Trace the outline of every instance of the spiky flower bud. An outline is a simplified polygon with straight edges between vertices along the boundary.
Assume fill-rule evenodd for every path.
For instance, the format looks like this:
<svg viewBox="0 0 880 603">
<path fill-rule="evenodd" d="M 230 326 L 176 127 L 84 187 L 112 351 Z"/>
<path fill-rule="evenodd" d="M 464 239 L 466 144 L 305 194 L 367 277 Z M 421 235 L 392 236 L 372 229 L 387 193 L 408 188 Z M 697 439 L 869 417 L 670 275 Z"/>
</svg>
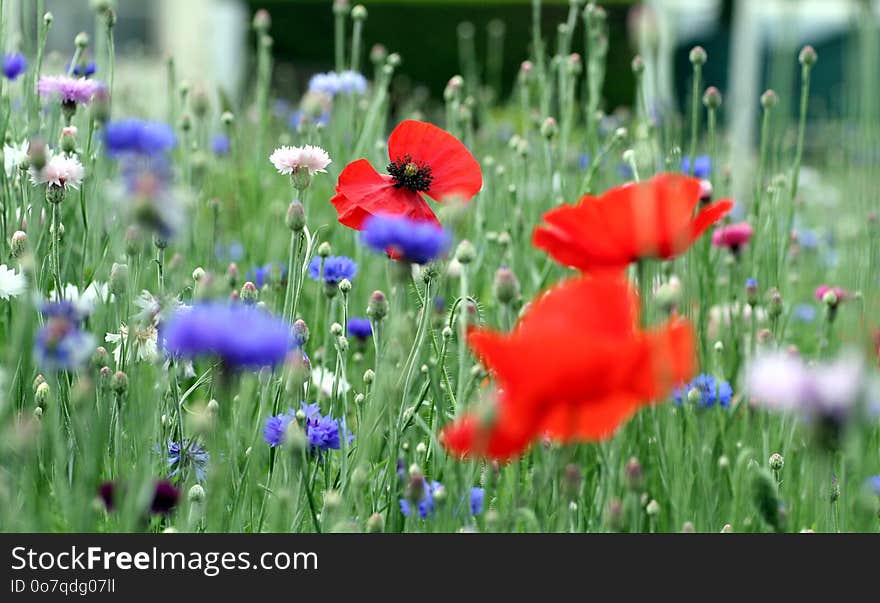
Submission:
<svg viewBox="0 0 880 603">
<path fill-rule="evenodd" d="M 50 386 L 44 381 L 37 385 L 35 392 L 35 405 L 41 408 L 45 408 L 51 394 Z"/>
<path fill-rule="evenodd" d="M 110 356 L 107 350 L 102 346 L 98 346 L 93 353 L 91 359 L 91 366 L 96 370 L 100 370 L 101 367 L 108 366 L 110 361 Z"/>
<path fill-rule="evenodd" d="M 770 469 L 775 472 L 778 472 L 782 470 L 784 466 L 784 458 L 781 454 L 777 453 L 773 453 L 769 458 L 768 463 Z"/>
<path fill-rule="evenodd" d="M 476 257 L 476 251 L 473 245 L 467 240 L 462 240 L 456 248 L 455 259 L 460 263 L 464 265 L 470 264 Z"/>
<path fill-rule="evenodd" d="M 306 322 L 301 319 L 297 319 L 292 326 L 292 331 L 294 339 L 299 345 L 301 347 L 305 345 L 308 341 L 310 336 L 310 332 Z"/>
<path fill-rule="evenodd" d="M 363 376 L 363 381 L 367 386 L 373 383 L 375 379 L 375 372 L 371 369 L 367 369 Z"/>
</svg>

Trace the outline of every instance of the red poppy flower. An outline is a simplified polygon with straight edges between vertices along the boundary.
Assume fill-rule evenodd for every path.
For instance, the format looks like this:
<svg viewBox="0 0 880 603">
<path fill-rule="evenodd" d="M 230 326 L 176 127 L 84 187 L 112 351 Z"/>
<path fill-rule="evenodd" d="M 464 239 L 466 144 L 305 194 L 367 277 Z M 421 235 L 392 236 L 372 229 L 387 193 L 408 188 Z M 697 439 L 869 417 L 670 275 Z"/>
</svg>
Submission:
<svg viewBox="0 0 880 603">
<path fill-rule="evenodd" d="M 331 200 L 339 216 L 339 222 L 354 229 L 360 230 L 365 220 L 372 215 L 379 214 L 403 215 L 415 220 L 439 223 L 434 213 L 422 195 L 426 195 L 436 201 L 455 196 L 469 201 L 482 187 L 482 176 L 479 163 L 462 143 L 449 133 L 429 123 L 408 120 L 399 124 L 391 134 L 388 141 L 389 163 L 386 174 L 379 174 L 366 159 L 360 159 L 348 164 L 340 174 L 336 188 L 337 193 Z"/>
<path fill-rule="evenodd" d="M 665 395 L 672 387 L 690 378 L 696 361 L 691 326 L 677 317 L 656 330 L 639 330 L 637 297 L 625 280 L 611 274 L 596 277 L 584 276 L 564 282 L 533 302 L 510 334 L 476 329 L 469 334 L 469 345 L 494 375 L 498 389 L 497 401 L 489 413 L 468 413 L 444 430 L 443 441 L 446 448 L 457 454 L 507 458 L 520 454 L 533 441 L 545 435 L 559 441 L 594 441 L 608 438 L 641 407 Z"/>
<path fill-rule="evenodd" d="M 599 197 L 584 196 L 577 205 L 568 205 L 556 208 L 544 214 L 543 219 L 546 224 L 535 229 L 532 244 L 546 251 L 559 263 L 585 271 L 621 268 L 636 260 L 649 257 L 667 259 L 682 253 L 711 225 L 723 218 L 733 207 L 733 201 L 722 200 L 705 207 L 694 217 L 694 211 L 701 198 L 700 180 L 679 174 L 661 174 L 644 183 L 633 183 L 611 189 Z"/>
</svg>

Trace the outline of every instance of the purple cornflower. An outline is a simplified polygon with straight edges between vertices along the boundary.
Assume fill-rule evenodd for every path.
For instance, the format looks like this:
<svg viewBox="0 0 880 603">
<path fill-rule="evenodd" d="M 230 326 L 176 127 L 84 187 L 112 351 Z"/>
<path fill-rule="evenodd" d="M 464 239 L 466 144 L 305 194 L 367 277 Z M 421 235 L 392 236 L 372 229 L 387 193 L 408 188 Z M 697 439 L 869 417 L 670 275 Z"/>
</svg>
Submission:
<svg viewBox="0 0 880 603">
<path fill-rule="evenodd" d="M 197 481 L 201 482 L 205 480 L 207 466 L 209 461 L 209 453 L 200 445 L 194 442 L 187 440 L 180 442 L 169 440 L 167 444 L 168 451 L 167 462 L 171 471 L 168 477 L 170 479 L 176 476 L 182 471 L 192 469 L 196 475 Z"/>
<path fill-rule="evenodd" d="M 348 335 L 356 338 L 361 341 L 364 341 L 372 336 L 372 329 L 370 320 L 368 318 L 358 317 L 350 317 L 347 323 L 347 329 Z"/>
<path fill-rule="evenodd" d="M 83 78 L 75 78 L 64 75 L 56 75 L 54 76 L 41 76 L 38 85 L 38 90 L 41 96 L 48 96 L 57 97 L 63 105 L 73 105 L 88 104 L 99 90 L 103 89 L 103 84 L 94 80 Z"/>
<path fill-rule="evenodd" d="M 346 438 L 349 445 L 354 439 L 353 434 L 349 433 L 345 427 L 344 420 L 338 420 L 331 417 L 321 415 L 318 404 L 309 404 L 302 402 L 301 410 L 305 417 L 305 429 L 311 451 L 320 455 L 324 450 L 340 449 L 341 438 Z"/>
<path fill-rule="evenodd" d="M 362 242 L 375 251 L 389 253 L 392 258 L 419 264 L 424 264 L 444 254 L 451 244 L 451 238 L 448 232 L 434 223 L 416 221 L 403 216 L 385 215 L 373 215 L 365 221 L 362 236 Z"/>
<path fill-rule="evenodd" d="M 27 59 L 20 53 L 8 53 L 4 56 L 3 63 L 3 73 L 8 80 L 13 81 L 17 79 L 27 68 Z"/>
<path fill-rule="evenodd" d="M 176 137 L 172 128 L 165 123 L 135 119 L 127 119 L 109 123 L 105 126 L 104 139 L 110 156 L 117 156 L 123 153 L 130 153 L 149 156 L 160 155 L 176 146 Z"/>
<path fill-rule="evenodd" d="M 435 509 L 434 500 L 434 496 L 444 487 L 440 482 L 434 481 L 425 483 L 423 490 L 422 495 L 416 506 L 416 510 L 420 519 L 425 519 L 433 515 Z M 403 497 L 399 502 L 401 513 L 406 517 L 410 517 L 413 512 L 412 503 Z"/>
<path fill-rule="evenodd" d="M 335 285 L 344 279 L 352 280 L 357 273 L 358 267 L 356 263 L 350 258 L 343 256 L 330 256 L 323 259 L 323 267 L 321 257 L 316 256 L 311 261 L 308 269 L 309 277 L 314 280 L 318 281 L 322 281 L 330 285 Z"/>
<path fill-rule="evenodd" d="M 263 433 L 263 440 L 271 447 L 277 447 L 283 443 L 286 435 L 287 430 L 291 420 L 295 419 L 295 412 L 292 408 L 286 413 L 268 417 L 264 426 Z"/>
<path fill-rule="evenodd" d="M 37 362 L 43 369 L 51 371 L 62 370 L 75 370 L 84 364 L 91 354 L 94 343 L 93 336 L 79 328 L 79 316 L 74 306 L 68 302 L 59 302 L 50 304 L 44 304 L 41 308 L 41 312 L 47 319 L 45 325 L 37 332 L 34 351 Z"/>
<path fill-rule="evenodd" d="M 308 123 L 324 126 L 328 125 L 330 120 L 330 112 L 325 111 L 316 117 L 307 115 L 304 111 L 298 110 L 291 112 L 288 121 L 288 126 L 294 130 L 299 130 L 304 125 Z"/>
<path fill-rule="evenodd" d="M 290 328 L 284 321 L 257 307 L 213 302 L 206 302 L 179 311 L 169 318 L 161 333 L 165 349 L 173 355 L 190 358 L 202 356 L 220 357 L 227 366 L 238 368 L 244 367 L 255 368 L 278 364 L 285 359 L 291 343 Z"/>
<path fill-rule="evenodd" d="M 150 512 L 157 514 L 167 514 L 171 512 L 177 504 L 180 496 L 180 491 L 169 481 L 165 480 L 161 480 L 156 483 L 153 498 L 151 503 Z"/>
<path fill-rule="evenodd" d="M 708 178 L 711 174 L 712 166 L 711 161 L 711 157 L 707 155 L 700 155 L 695 158 L 693 169 L 693 176 L 702 179 Z M 681 158 L 681 169 L 683 173 L 690 174 L 691 170 L 691 159 L 688 155 Z"/>
<path fill-rule="evenodd" d="M 231 144 L 228 136 L 222 134 L 218 134 L 213 137 L 211 146 L 212 152 L 216 155 L 226 155 L 230 152 Z"/>
</svg>

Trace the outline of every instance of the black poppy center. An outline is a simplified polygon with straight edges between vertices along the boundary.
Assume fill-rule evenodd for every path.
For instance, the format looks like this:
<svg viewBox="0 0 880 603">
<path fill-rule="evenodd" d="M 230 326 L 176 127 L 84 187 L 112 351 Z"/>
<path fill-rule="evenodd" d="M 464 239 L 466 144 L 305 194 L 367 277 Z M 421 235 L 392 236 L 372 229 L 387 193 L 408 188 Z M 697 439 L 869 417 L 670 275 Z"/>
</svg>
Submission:
<svg viewBox="0 0 880 603">
<path fill-rule="evenodd" d="M 416 192 L 424 192 L 430 189 L 433 178 L 431 172 L 431 168 L 423 163 L 414 161 L 411 156 L 408 155 L 403 157 L 399 157 L 387 166 L 388 173 L 392 176 L 395 188 L 407 188 Z"/>
</svg>

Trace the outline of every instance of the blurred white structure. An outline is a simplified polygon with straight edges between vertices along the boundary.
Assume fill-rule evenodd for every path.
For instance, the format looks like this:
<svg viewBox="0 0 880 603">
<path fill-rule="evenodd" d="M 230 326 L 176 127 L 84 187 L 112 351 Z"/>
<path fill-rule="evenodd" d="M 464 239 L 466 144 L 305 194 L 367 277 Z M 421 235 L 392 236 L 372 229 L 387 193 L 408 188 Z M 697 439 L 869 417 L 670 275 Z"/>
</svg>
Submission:
<svg viewBox="0 0 880 603">
<path fill-rule="evenodd" d="M 170 55 L 174 57 L 178 81 L 186 80 L 195 86 L 210 90 L 221 88 L 234 99 L 240 92 L 250 51 L 246 46 L 250 18 L 243 0 L 114 0 L 117 19 L 114 35 L 118 67 L 115 71 L 119 92 L 148 105 L 167 97 L 165 63 L 161 58 Z M 53 20 L 47 44 L 47 68 L 57 68 L 68 60 L 74 51 L 73 38 L 82 31 L 95 35 L 96 28 L 101 26 L 92 7 L 94 0 L 43 0 L 43 12 L 52 12 Z M 35 31 L 35 0 L 5 0 L 3 4 L 2 27 L 4 52 L 33 41 L 35 33 L 24 34 L 21 30 L 22 15 L 33 14 Z"/>
</svg>

